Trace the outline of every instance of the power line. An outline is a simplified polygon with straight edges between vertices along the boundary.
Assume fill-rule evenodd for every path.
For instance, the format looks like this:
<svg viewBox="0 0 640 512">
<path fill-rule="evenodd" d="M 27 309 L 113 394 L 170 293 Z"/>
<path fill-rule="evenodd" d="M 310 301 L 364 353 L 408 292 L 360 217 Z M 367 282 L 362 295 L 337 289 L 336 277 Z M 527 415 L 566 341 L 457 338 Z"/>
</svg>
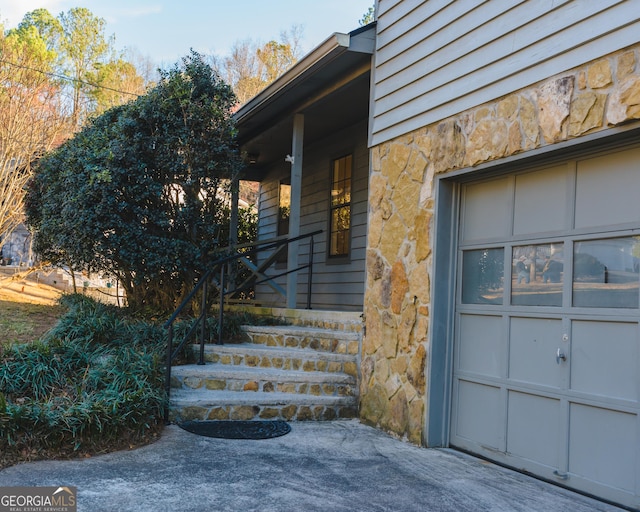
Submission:
<svg viewBox="0 0 640 512">
<path fill-rule="evenodd" d="M 95 84 L 75 78 L 60 74 L 45 71 L 20 64 L 0 59 L 0 63 L 35 72 L 48 76 L 81 84 L 100 89 L 102 89 L 122 94 L 136 97 L 140 97 L 140 94 L 124 91 L 101 85 Z"/>
</svg>

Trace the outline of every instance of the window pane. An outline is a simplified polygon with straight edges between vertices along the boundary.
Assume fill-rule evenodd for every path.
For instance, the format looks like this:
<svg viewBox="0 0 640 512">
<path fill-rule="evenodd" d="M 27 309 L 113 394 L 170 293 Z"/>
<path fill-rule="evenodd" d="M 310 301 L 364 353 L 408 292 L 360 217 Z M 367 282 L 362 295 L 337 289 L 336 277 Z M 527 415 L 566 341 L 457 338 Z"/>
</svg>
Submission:
<svg viewBox="0 0 640 512">
<path fill-rule="evenodd" d="M 350 180 L 342 180 L 334 183 L 332 190 L 332 205 L 336 206 L 336 205 L 340 206 L 350 202 L 350 191 L 351 185 Z"/>
<path fill-rule="evenodd" d="M 335 256 L 348 254 L 349 248 L 350 209 L 350 207 L 344 207 L 332 210 L 331 231 L 332 231 L 331 240 L 330 255 Z"/>
<path fill-rule="evenodd" d="M 503 304 L 504 248 L 492 249 L 485 249 L 465 251 L 463 255 L 462 286 L 462 302 L 470 304 Z"/>
<path fill-rule="evenodd" d="M 335 230 L 340 231 L 344 231 L 349 229 L 350 225 L 350 207 L 342 207 L 334 210 L 335 222 Z"/>
<path fill-rule="evenodd" d="M 640 237 L 625 237 L 614 239 L 607 239 L 577 242 L 574 247 L 573 306 L 581 307 L 639 308 L 639 287 Z"/>
<path fill-rule="evenodd" d="M 331 256 L 340 256 L 347 255 L 349 251 L 349 241 L 348 232 L 337 232 L 332 234 L 331 247 Z"/>
<path fill-rule="evenodd" d="M 278 236 L 288 234 L 289 230 L 289 222 L 291 198 L 291 185 L 286 183 L 280 183 L 279 190 L 278 224 L 277 231 Z"/>
<path fill-rule="evenodd" d="M 514 247 L 512 255 L 512 289 L 511 304 L 516 305 L 547 306 L 562 306 L 562 287 L 564 263 L 562 242 L 556 244 L 543 244 Z"/>
</svg>

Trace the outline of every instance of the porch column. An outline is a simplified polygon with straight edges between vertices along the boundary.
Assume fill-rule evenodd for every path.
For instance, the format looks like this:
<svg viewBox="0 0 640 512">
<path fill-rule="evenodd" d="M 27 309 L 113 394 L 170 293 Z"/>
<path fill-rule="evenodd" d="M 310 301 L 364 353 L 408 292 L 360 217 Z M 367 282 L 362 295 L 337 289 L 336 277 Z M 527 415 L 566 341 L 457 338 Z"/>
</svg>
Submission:
<svg viewBox="0 0 640 512">
<path fill-rule="evenodd" d="M 294 115 L 293 126 L 292 149 L 293 162 L 291 164 L 291 197 L 289 223 L 289 238 L 296 237 L 300 234 L 300 214 L 301 192 L 304 133 L 304 115 L 299 113 Z M 296 308 L 297 282 L 297 272 L 292 272 L 287 275 L 287 285 L 286 289 L 287 297 L 287 308 Z M 298 267 L 298 250 L 299 242 L 289 244 L 288 252 L 288 270 L 292 270 Z"/>
</svg>

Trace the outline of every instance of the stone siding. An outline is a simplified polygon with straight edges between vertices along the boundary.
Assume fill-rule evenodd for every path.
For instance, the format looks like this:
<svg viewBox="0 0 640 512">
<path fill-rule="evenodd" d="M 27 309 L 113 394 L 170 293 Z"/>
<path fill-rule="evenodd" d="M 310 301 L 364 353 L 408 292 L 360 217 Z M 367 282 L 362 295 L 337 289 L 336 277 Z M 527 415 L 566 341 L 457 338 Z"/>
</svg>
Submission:
<svg viewBox="0 0 640 512">
<path fill-rule="evenodd" d="M 364 311 L 366 328 L 362 349 L 361 374 L 361 420 L 416 443 L 421 443 L 425 417 L 426 369 L 429 355 L 429 327 L 434 201 L 434 177 L 438 174 L 474 166 L 618 125 L 640 118 L 640 45 L 597 60 L 548 80 L 372 148 L 372 170 L 370 178 L 367 276 Z"/>
</svg>

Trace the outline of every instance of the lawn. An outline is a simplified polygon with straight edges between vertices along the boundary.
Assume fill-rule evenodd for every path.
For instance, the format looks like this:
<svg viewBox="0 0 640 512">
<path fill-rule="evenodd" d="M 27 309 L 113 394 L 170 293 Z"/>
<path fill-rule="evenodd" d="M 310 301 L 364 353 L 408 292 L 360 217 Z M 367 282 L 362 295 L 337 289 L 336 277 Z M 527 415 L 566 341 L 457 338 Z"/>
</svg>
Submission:
<svg viewBox="0 0 640 512">
<path fill-rule="evenodd" d="M 48 285 L 39 284 L 30 279 L 18 276 L 6 268 L 0 271 L 0 345 L 11 343 L 28 343 L 39 338 L 54 325 L 62 313 L 62 309 L 56 302 L 62 293 L 58 290 Z"/>
<path fill-rule="evenodd" d="M 54 325 L 58 319 L 62 311 L 59 305 L 36 304 L 27 302 L 17 302 L 5 300 L 0 300 L 0 344 L 17 343 L 27 343 L 38 339 Z"/>
</svg>

